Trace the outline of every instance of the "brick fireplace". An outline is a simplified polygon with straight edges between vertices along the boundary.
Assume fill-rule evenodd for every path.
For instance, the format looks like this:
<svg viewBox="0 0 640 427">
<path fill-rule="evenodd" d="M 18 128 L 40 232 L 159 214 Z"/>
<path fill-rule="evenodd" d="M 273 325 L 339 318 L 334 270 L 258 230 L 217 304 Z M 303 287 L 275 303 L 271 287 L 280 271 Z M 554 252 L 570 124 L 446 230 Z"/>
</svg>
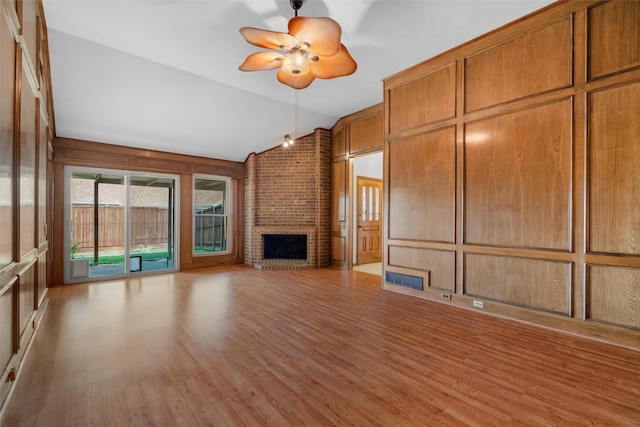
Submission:
<svg viewBox="0 0 640 427">
<path fill-rule="evenodd" d="M 331 163 L 331 134 L 329 130 L 317 129 L 314 133 L 298 139 L 294 145 L 286 148 L 279 146 L 265 152 L 250 155 L 245 164 L 245 264 L 258 268 L 283 269 L 302 269 L 326 267 L 330 265 Z M 264 258 L 264 235 L 306 235 L 306 259 L 295 259 L 287 255 Z"/>
</svg>

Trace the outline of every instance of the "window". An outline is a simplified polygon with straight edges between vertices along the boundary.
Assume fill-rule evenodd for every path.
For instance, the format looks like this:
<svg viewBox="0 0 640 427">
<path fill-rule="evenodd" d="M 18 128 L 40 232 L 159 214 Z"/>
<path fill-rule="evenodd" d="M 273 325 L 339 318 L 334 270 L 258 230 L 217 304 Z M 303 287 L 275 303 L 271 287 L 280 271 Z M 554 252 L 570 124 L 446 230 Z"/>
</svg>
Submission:
<svg viewBox="0 0 640 427">
<path fill-rule="evenodd" d="M 199 255 L 217 253 L 230 253 L 229 228 L 231 214 L 230 203 L 230 178 L 213 176 L 194 175 L 193 188 L 194 217 L 193 248 L 194 255 Z"/>
</svg>

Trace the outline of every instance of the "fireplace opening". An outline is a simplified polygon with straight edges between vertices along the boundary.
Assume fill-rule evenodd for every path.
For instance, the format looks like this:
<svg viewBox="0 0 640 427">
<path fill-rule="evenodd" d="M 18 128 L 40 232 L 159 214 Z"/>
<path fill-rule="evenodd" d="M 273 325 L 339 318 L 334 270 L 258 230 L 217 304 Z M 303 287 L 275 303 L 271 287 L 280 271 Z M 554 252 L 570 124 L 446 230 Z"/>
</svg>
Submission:
<svg viewBox="0 0 640 427">
<path fill-rule="evenodd" d="M 307 234 L 263 234 L 263 259 L 277 259 L 300 260 L 307 260 Z"/>
</svg>

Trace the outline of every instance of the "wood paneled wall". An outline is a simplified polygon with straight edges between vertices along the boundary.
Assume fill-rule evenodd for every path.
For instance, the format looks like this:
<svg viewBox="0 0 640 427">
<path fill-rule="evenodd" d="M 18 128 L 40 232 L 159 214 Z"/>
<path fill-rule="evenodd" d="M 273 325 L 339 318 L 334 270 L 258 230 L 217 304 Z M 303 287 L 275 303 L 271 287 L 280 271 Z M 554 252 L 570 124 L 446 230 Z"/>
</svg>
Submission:
<svg viewBox="0 0 640 427">
<path fill-rule="evenodd" d="M 66 138 L 55 138 L 53 143 L 55 152 L 54 163 L 55 182 L 60 184 L 55 186 L 55 200 L 64 200 L 64 166 L 68 165 L 133 171 L 154 172 L 179 175 L 180 179 L 180 270 L 188 270 L 226 265 L 243 264 L 244 257 L 244 164 L 236 162 L 184 155 Z M 193 242 L 193 205 L 192 196 L 193 174 L 205 174 L 231 177 L 233 198 L 233 220 L 231 225 L 232 253 L 223 255 L 193 256 L 192 252 Z M 63 239 L 59 238 L 52 241 L 53 257 L 53 285 L 63 284 Z M 55 236 L 63 236 L 64 225 L 63 221 L 64 207 L 62 203 L 55 203 L 53 207 L 55 215 L 53 230 Z"/>
<path fill-rule="evenodd" d="M 332 128 L 332 198 L 331 231 L 331 265 L 343 268 L 350 268 L 352 264 L 352 259 L 351 255 L 353 251 L 352 209 L 353 199 L 352 189 L 353 175 L 351 160 L 354 157 L 382 151 L 384 143 L 383 110 L 383 105 L 379 104 L 340 119 Z"/>
<path fill-rule="evenodd" d="M 385 184 L 385 271 L 416 275 L 426 279 L 423 291 L 385 283 L 385 288 L 468 307 L 478 300 L 486 312 L 505 315 L 640 348 L 640 143 L 640 2 L 624 0 L 560 2 L 384 80 Z M 335 147 L 343 147 L 344 132 L 338 128 Z M 337 193 L 333 203 L 340 202 L 342 195 Z"/>
<path fill-rule="evenodd" d="M 46 292 L 50 277 L 47 226 L 50 220 L 50 211 L 47 197 L 51 188 L 50 174 L 52 154 L 50 141 L 53 111 L 49 90 L 50 86 L 47 35 L 42 6 L 39 1 L 23 1 L 3 0 L 0 4 L 0 373 L 0 405 L 4 404 L 6 397 L 14 383 L 15 375 L 24 359 L 25 353 L 47 301 Z"/>
</svg>

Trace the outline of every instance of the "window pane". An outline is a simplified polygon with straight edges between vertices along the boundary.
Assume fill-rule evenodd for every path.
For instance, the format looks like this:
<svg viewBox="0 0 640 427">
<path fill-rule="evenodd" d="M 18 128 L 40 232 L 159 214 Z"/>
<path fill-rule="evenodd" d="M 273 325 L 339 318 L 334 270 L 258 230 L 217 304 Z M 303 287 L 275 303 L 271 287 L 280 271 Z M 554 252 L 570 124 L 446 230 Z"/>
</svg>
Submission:
<svg viewBox="0 0 640 427">
<path fill-rule="evenodd" d="M 362 210 L 361 216 L 363 221 L 367 219 L 367 207 L 366 186 L 362 186 L 362 197 L 361 195 L 362 202 L 362 206 L 361 210 Z"/>
<path fill-rule="evenodd" d="M 369 186 L 368 202 L 369 202 L 368 216 L 368 220 L 370 221 L 374 218 L 372 217 L 373 213 L 373 187 Z"/>
<path fill-rule="evenodd" d="M 205 253 L 228 252 L 228 237 L 227 220 L 228 210 L 226 206 L 227 202 L 228 181 L 221 179 L 216 179 L 196 178 L 194 181 L 194 254 Z"/>
<path fill-rule="evenodd" d="M 196 214 L 204 212 L 198 212 L 199 209 L 208 211 L 207 213 L 225 214 L 226 212 L 225 206 L 226 202 L 226 181 L 219 180 L 195 179 L 195 187 L 194 191 L 195 209 Z"/>
</svg>

